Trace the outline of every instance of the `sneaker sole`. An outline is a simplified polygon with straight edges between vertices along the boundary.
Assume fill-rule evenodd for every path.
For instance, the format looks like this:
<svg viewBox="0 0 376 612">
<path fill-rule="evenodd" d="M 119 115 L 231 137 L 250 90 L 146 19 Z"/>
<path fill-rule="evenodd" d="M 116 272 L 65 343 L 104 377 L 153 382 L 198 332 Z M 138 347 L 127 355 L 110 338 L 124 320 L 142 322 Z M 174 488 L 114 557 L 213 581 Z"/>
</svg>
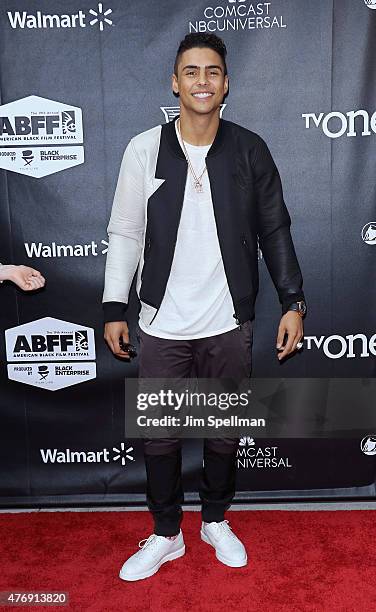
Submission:
<svg viewBox="0 0 376 612">
<path fill-rule="evenodd" d="M 119 574 L 120 579 L 127 581 L 135 581 L 147 578 L 155 574 L 165 562 L 174 560 L 181 557 L 185 554 L 185 543 L 183 546 L 176 551 L 170 553 L 161 559 L 157 565 L 150 569 L 140 574 L 129 576 L 123 576 L 121 570 Z"/>
<path fill-rule="evenodd" d="M 211 542 L 204 532 L 201 531 L 201 539 L 206 543 L 213 547 L 216 551 L 216 557 L 219 561 L 228 566 L 233 567 L 243 567 L 243 566 L 247 565 L 248 559 L 247 560 L 247 555 L 242 559 L 238 561 L 231 560 L 225 557 L 215 549 L 215 547 Z"/>
</svg>

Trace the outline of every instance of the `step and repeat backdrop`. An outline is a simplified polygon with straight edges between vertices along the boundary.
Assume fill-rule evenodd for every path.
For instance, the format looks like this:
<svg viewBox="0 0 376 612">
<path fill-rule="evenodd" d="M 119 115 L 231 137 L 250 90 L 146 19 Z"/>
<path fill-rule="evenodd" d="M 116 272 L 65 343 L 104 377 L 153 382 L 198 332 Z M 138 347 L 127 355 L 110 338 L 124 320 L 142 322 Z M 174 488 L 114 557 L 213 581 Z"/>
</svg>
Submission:
<svg viewBox="0 0 376 612">
<path fill-rule="evenodd" d="M 261 251 L 259 255 L 260 288 L 255 319 L 252 376 L 261 377 L 357 379 L 372 403 L 376 370 L 376 208 L 375 157 L 376 135 L 376 0 L 275 0 L 255 3 L 248 0 L 160 0 L 153 2 L 109 0 L 99 3 L 89 0 L 3 0 L 0 9 L 1 64 L 0 97 L 0 262 L 30 265 L 40 270 L 47 280 L 44 290 L 26 294 L 10 283 L 0 285 L 1 334 L 0 339 L 0 505 L 144 502 L 145 473 L 141 441 L 128 437 L 125 424 L 124 380 L 137 377 L 137 359 L 130 365 L 114 358 L 104 342 L 101 304 L 108 237 L 106 231 L 122 155 L 131 136 L 173 119 L 179 112 L 178 100 L 171 92 L 171 77 L 177 46 L 187 32 L 214 32 L 227 44 L 230 91 L 221 108 L 221 116 L 260 134 L 268 144 L 281 174 L 285 200 L 292 219 L 292 234 L 303 274 L 309 314 L 305 321 L 304 349 L 281 365 L 274 350 L 281 309 Z M 238 452 L 238 499 L 370 498 L 375 496 L 376 422 L 357 435 L 258 438 L 245 430 Z M 197 488 L 202 462 L 202 440 L 183 440 L 183 467 L 187 500 L 198 500 Z M 133 286 L 128 320 L 134 344 L 139 305 Z M 308 407 L 303 400 L 300 407 L 302 420 Z M 356 399 L 351 409 L 357 415 Z"/>
</svg>

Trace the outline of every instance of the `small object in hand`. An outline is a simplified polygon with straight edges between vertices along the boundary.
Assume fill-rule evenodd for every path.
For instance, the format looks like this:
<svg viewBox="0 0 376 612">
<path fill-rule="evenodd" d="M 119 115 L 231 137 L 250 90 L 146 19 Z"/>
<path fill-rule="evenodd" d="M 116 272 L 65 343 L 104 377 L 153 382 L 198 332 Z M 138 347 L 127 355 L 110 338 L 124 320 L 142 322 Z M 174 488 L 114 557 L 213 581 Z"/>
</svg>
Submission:
<svg viewBox="0 0 376 612">
<path fill-rule="evenodd" d="M 130 343 L 126 343 L 124 342 L 122 337 L 119 338 L 119 343 L 121 350 L 122 350 L 129 353 L 128 354 L 131 359 L 137 356 L 137 353 L 135 347 Z"/>
</svg>

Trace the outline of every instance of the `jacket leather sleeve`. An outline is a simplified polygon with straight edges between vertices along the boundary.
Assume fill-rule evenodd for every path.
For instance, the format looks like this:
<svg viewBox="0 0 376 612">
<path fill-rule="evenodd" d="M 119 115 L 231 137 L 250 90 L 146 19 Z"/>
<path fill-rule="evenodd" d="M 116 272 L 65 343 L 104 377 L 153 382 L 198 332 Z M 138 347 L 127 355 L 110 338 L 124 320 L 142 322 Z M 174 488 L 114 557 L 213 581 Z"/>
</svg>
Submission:
<svg viewBox="0 0 376 612">
<path fill-rule="evenodd" d="M 117 321 L 124 321 L 125 315 L 128 305 L 130 287 L 141 257 L 145 227 L 145 210 L 143 189 L 144 181 L 144 172 L 132 139 L 127 146 L 123 155 L 113 202 L 111 215 L 107 230 L 109 242 L 105 271 L 105 283 L 103 298 L 104 322 Z"/>
<path fill-rule="evenodd" d="M 290 231 L 291 219 L 284 201 L 280 175 L 270 152 L 264 140 L 260 137 L 253 163 L 253 168 L 255 175 L 255 185 L 257 201 L 257 228 L 260 246 L 267 267 L 277 291 L 283 314 L 287 311 L 290 304 L 297 301 L 305 299 L 302 287 L 303 283 L 301 271 L 298 262 Z"/>
</svg>

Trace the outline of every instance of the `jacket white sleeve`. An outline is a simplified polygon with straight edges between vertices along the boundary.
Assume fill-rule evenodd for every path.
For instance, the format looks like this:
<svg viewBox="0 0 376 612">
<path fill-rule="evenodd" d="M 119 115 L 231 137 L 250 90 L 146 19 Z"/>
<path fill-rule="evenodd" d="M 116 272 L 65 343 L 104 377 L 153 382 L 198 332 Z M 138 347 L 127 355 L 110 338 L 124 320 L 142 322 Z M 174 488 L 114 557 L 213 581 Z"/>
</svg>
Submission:
<svg viewBox="0 0 376 612">
<path fill-rule="evenodd" d="M 142 251 L 145 227 L 144 180 L 144 170 L 131 139 L 123 155 L 113 202 L 111 215 L 107 230 L 109 238 L 109 242 L 105 272 L 105 284 L 102 302 L 105 315 L 105 321 L 113 321 L 124 320 L 131 284 L 139 263 Z"/>
</svg>

